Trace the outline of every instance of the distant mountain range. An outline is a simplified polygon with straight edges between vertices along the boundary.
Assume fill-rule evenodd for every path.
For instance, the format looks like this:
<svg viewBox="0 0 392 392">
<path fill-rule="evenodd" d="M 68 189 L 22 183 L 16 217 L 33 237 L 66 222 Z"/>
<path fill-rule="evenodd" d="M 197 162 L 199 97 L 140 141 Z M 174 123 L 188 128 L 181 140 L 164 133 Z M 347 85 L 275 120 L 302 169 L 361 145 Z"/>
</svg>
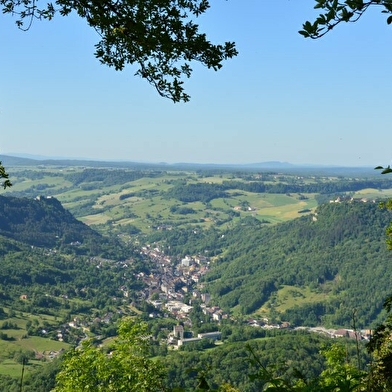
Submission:
<svg viewBox="0 0 392 392">
<path fill-rule="evenodd" d="M 11 154 L 9 155 L 0 155 L 0 159 L 5 167 L 32 166 L 42 165 L 57 166 L 73 166 L 92 167 L 144 169 L 163 170 L 245 170 L 253 171 L 262 170 L 282 171 L 293 173 L 309 173 L 331 175 L 361 175 L 365 174 L 369 176 L 376 175 L 380 174 L 374 171 L 372 167 L 354 167 L 334 166 L 307 164 L 293 164 L 288 162 L 274 161 L 261 162 L 257 163 L 235 164 L 194 163 L 183 163 L 185 162 L 171 163 L 161 162 L 157 163 L 122 161 L 108 161 L 59 157 L 48 157 L 36 155 L 24 154 Z"/>
</svg>

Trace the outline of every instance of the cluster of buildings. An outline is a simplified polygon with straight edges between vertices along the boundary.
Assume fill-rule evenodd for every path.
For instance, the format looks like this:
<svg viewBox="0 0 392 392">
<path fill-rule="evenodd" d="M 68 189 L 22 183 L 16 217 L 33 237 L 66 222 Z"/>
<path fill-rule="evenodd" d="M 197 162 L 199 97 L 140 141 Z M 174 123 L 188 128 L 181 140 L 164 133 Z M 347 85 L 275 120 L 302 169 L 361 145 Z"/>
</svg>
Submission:
<svg viewBox="0 0 392 392">
<path fill-rule="evenodd" d="M 368 329 L 367 330 L 355 331 L 351 329 L 342 329 L 344 328 L 336 329 L 326 329 L 322 327 L 312 327 L 306 328 L 301 326 L 300 329 L 307 329 L 308 331 L 323 334 L 331 338 L 346 338 L 358 340 L 369 340 L 372 334 L 372 331 Z"/>
<path fill-rule="evenodd" d="M 246 323 L 250 326 L 255 327 L 260 327 L 266 329 L 285 329 L 290 328 L 290 323 L 288 322 L 274 323 L 270 323 L 269 319 L 265 317 L 261 318 L 263 319 L 254 319 L 252 318 L 248 319 Z"/>
<path fill-rule="evenodd" d="M 367 203 L 375 203 L 378 201 L 374 199 L 362 198 L 355 198 L 351 196 L 339 196 L 329 201 L 331 203 L 353 202 L 355 202 L 360 203 L 358 202 Z"/>
<path fill-rule="evenodd" d="M 304 330 L 324 335 L 332 339 L 337 338 L 346 338 L 360 340 L 366 340 L 370 339 L 372 332 L 371 330 L 367 330 L 355 331 L 351 329 L 327 329 L 321 326 L 315 327 L 308 327 L 302 326 L 294 328 L 296 330 Z M 259 320 L 253 319 L 252 318 L 247 320 L 247 324 L 250 326 L 263 328 L 266 329 L 286 329 L 291 327 L 289 322 L 284 322 L 273 324 L 269 323 L 268 318 L 263 318 Z"/>
<path fill-rule="evenodd" d="M 168 256 L 158 247 L 145 246 L 141 248 L 141 253 L 152 261 L 155 267 L 154 271 L 149 276 L 139 272 L 138 277 L 145 283 L 146 287 L 143 291 L 143 297 L 158 309 L 165 310 L 170 313 L 173 317 L 187 325 L 190 325 L 189 314 L 192 309 L 192 303 L 196 300 L 201 303 L 201 307 L 204 314 L 210 316 L 210 319 L 218 322 L 223 318 L 227 318 L 228 314 L 224 312 L 217 306 L 210 306 L 211 297 L 209 293 L 204 292 L 204 287 L 201 282 L 201 278 L 209 269 L 210 261 L 208 257 L 201 255 L 190 256 L 188 255 L 181 259 Z"/>
<path fill-rule="evenodd" d="M 174 345 L 180 347 L 192 343 L 196 343 L 201 341 L 204 339 L 208 339 L 214 341 L 221 340 L 221 332 L 217 331 L 204 333 L 200 333 L 195 337 L 187 337 L 187 336 L 184 330 L 184 325 L 180 324 L 173 327 L 173 332 L 169 336 L 168 340 L 168 344 Z"/>
</svg>

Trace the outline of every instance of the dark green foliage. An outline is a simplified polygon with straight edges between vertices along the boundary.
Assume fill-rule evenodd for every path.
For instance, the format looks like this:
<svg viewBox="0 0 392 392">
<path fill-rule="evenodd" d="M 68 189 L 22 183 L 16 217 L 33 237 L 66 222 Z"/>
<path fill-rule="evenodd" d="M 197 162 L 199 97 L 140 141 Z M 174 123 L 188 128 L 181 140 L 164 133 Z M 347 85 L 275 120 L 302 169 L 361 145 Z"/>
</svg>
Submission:
<svg viewBox="0 0 392 392">
<path fill-rule="evenodd" d="M 206 381 L 211 388 L 217 388 L 224 383 L 228 383 L 236 387 L 242 392 L 254 392 L 262 390 L 260 381 L 256 380 L 252 381 L 249 377 L 255 370 L 250 363 L 250 352 L 242 341 L 238 343 L 226 343 L 211 350 L 191 352 L 184 351 L 171 353 L 164 359 L 164 363 L 167 368 L 168 376 L 168 386 L 173 387 L 181 387 L 188 391 L 194 391 L 197 384 L 197 373 L 188 371 L 192 369 L 205 369 Z M 280 370 L 280 375 L 284 375 L 288 379 L 292 378 L 296 370 L 301 371 L 308 379 L 321 373 L 324 367 L 324 360 L 319 351 L 322 344 L 326 344 L 330 341 L 320 336 L 301 333 L 286 334 L 279 333 L 279 336 L 274 337 L 271 332 L 269 338 L 250 342 L 254 351 L 264 365 L 276 365 Z M 236 334 L 241 334 L 243 329 L 239 328 Z"/>
<path fill-rule="evenodd" d="M 17 253 L 4 254 L 1 261 L 0 278 L 0 285 L 7 288 L 7 296 L 2 298 L 2 303 L 17 309 L 30 312 L 56 314 L 61 309 L 69 309 L 70 305 L 67 299 L 80 298 L 88 302 L 81 303 L 78 309 L 72 304 L 72 311 L 86 312 L 93 306 L 99 309 L 104 308 L 107 302 L 111 297 L 120 295 L 118 288 L 124 284 L 124 273 L 123 266 L 113 262 L 102 263 L 98 260 L 90 260 L 80 257 L 71 258 L 60 254 L 51 254 L 37 248 L 33 250 L 28 248 Z M 137 268 L 137 262 L 136 265 L 128 267 L 127 273 L 128 283 L 134 290 L 140 287 L 133 277 L 133 268 Z M 22 294 L 27 295 L 27 300 L 23 301 L 18 300 Z M 83 309 L 82 304 L 88 307 Z"/>
<path fill-rule="evenodd" d="M 182 215 L 192 214 L 196 212 L 194 209 L 187 207 L 171 206 L 170 208 L 170 212 L 172 213 L 176 213 Z"/>
<path fill-rule="evenodd" d="M 367 346 L 369 353 L 373 354 L 374 360 L 371 368 L 370 377 L 372 391 L 388 391 L 392 390 L 392 349 L 391 345 L 392 323 L 392 296 L 390 295 L 384 303 L 384 308 L 387 313 L 387 317 L 374 331 L 371 339 Z"/>
<path fill-rule="evenodd" d="M 135 226 L 131 224 L 125 224 L 127 225 L 122 225 L 121 230 L 123 232 L 132 235 L 137 234 L 141 232 L 141 230 Z"/>
<path fill-rule="evenodd" d="M 29 360 L 35 358 L 35 354 L 34 351 L 21 350 L 14 353 L 14 359 L 17 363 L 26 365 L 27 363 L 28 365 Z"/>
<path fill-rule="evenodd" d="M 258 227 L 258 228 L 260 227 L 262 223 L 269 223 L 269 222 L 265 220 L 261 221 L 258 219 L 252 216 L 248 216 L 250 215 L 247 216 L 241 220 L 241 225 L 244 226 L 250 226 L 255 228 Z"/>
<path fill-rule="evenodd" d="M 0 163 L 0 180 L 3 182 L 0 182 L 0 186 L 1 186 L 5 189 L 12 186 L 12 185 L 9 179 L 9 175 L 6 171 L 6 170 L 2 164 L 1 160 Z"/>
<path fill-rule="evenodd" d="M 134 197 L 138 197 L 149 198 L 153 197 L 159 194 L 159 191 L 154 189 L 144 189 L 146 190 L 132 192 L 124 194 L 122 194 L 119 196 L 119 200 L 124 200 L 128 198 Z"/>
<path fill-rule="evenodd" d="M 209 339 L 202 339 L 202 340 L 195 342 L 188 343 L 185 345 L 181 346 L 180 350 L 183 351 L 190 351 L 188 352 L 195 351 L 199 351 L 214 347 L 215 344 L 213 340 Z"/>
<path fill-rule="evenodd" d="M 130 391 L 151 392 L 164 391 L 163 384 L 165 375 L 164 370 L 159 361 L 152 361 L 148 356 L 150 344 L 146 337 L 148 331 L 146 323 L 130 318 L 125 318 L 120 321 L 118 329 L 118 337 L 109 343 L 110 356 L 103 348 L 95 347 L 92 340 L 85 340 L 78 349 L 74 349 L 65 354 L 60 371 L 56 377 L 56 392 L 80 392 L 89 390 L 98 392 L 115 391 Z"/>
<path fill-rule="evenodd" d="M 133 197 L 134 197 L 137 195 L 133 192 L 130 193 L 122 194 L 119 196 L 119 200 L 123 200 Z"/>
<path fill-rule="evenodd" d="M 377 6 L 381 7 L 382 12 L 388 14 L 392 14 L 392 3 L 389 1 L 371 0 L 367 1 L 363 0 L 347 0 L 343 1 L 333 0 L 316 0 L 316 4 L 313 8 L 322 10 L 322 12 L 313 23 L 308 21 L 303 24 L 303 30 L 299 31 L 300 34 L 307 38 L 317 39 L 323 36 L 333 29 L 336 26 L 343 22 L 357 22 L 368 9 L 372 6 Z M 390 16 L 386 19 L 388 24 L 392 23 L 392 16 Z M 381 167 L 376 167 L 379 169 L 384 169 Z"/>
<path fill-rule="evenodd" d="M 39 197 L 33 200 L 24 198 L 4 197 L 0 195 L 0 234 L 7 237 L 36 246 L 54 247 L 63 244 L 69 244 L 73 242 L 86 243 L 93 241 L 97 242 L 101 239 L 100 235 L 81 222 L 76 220 L 71 214 L 62 207 L 60 202 L 54 198 Z"/>
<path fill-rule="evenodd" d="M 98 1 L 77 3 L 67 0 L 61 0 L 38 7 L 34 1 L 0 0 L 2 12 L 17 16 L 16 24 L 23 30 L 28 30 L 34 19 L 51 19 L 57 14 L 64 16 L 73 13 L 86 20 L 87 24 L 99 34 L 100 40 L 95 46 L 95 55 L 102 63 L 119 70 L 130 64 L 136 64 L 138 68 L 136 74 L 151 83 L 160 95 L 171 99 L 175 102 L 189 100 L 189 95 L 184 92 L 182 79 L 190 77 L 192 72 L 191 63 L 196 62 L 215 70 L 221 69 L 223 60 L 237 56 L 234 42 L 228 42 L 217 45 L 211 43 L 205 34 L 198 31 L 200 27 L 193 21 L 209 8 L 209 2 L 205 0 L 154 0 L 136 1 L 128 0 L 103 2 Z"/>
<path fill-rule="evenodd" d="M 16 339 L 7 335 L 9 334 L 2 332 L 0 332 L 0 340 L 11 341 L 15 340 Z"/>
<path fill-rule="evenodd" d="M 215 229 L 203 230 L 196 227 L 190 227 L 179 230 L 161 231 L 155 232 L 148 237 L 148 241 L 153 242 L 162 241 L 166 244 L 165 251 L 166 254 L 178 256 L 184 256 L 188 254 L 194 255 L 199 253 L 208 256 L 219 254 L 226 243 L 225 237 L 222 238 L 222 234 Z"/>
<path fill-rule="evenodd" d="M 214 199 L 219 198 L 226 197 L 225 188 L 221 185 L 217 184 L 199 183 L 194 184 L 190 184 L 184 185 L 180 184 L 173 187 L 166 193 L 166 197 L 170 198 L 174 198 L 183 202 L 191 202 L 200 201 L 205 203 L 209 202 Z"/>
<path fill-rule="evenodd" d="M 74 218 L 70 212 L 64 209 L 57 199 L 49 197 L 39 197 L 35 199 L 8 197 L 0 197 L 0 235 L 34 246 L 60 249 L 66 253 L 82 255 L 90 255 L 99 256 L 121 260 L 129 257 L 130 251 L 124 248 L 116 238 L 111 239 L 102 236 L 88 226 Z M 0 240 L 0 255 L 2 245 Z M 7 246 L 12 246 L 10 242 Z"/>
<path fill-rule="evenodd" d="M 64 176 L 67 180 L 72 182 L 75 186 L 79 185 L 87 186 L 88 183 L 92 188 L 90 189 L 98 189 L 115 185 L 123 184 L 147 177 L 152 178 L 159 176 L 162 172 L 132 170 L 106 169 L 86 169 L 81 172 L 77 172 Z"/>
<path fill-rule="evenodd" d="M 387 174 L 392 173 L 392 170 L 389 164 L 387 167 L 378 166 L 374 169 L 377 170 L 382 170 L 381 173 L 382 174 Z"/>
<path fill-rule="evenodd" d="M 334 195 L 346 192 L 355 192 L 365 188 L 388 189 L 391 187 L 391 180 L 383 178 L 381 179 L 341 179 L 337 181 L 332 181 L 326 182 L 324 181 L 301 184 L 302 183 L 292 183 L 283 181 L 274 183 L 266 183 L 261 180 L 257 181 L 249 181 L 245 182 L 241 181 L 223 181 L 221 188 L 224 190 L 237 189 L 254 193 L 275 193 L 279 194 L 296 193 L 317 193 L 330 195 Z M 303 195 L 298 197 L 302 199 Z"/>
<path fill-rule="evenodd" d="M 9 321 L 5 321 L 1 324 L 0 328 L 1 330 L 10 329 L 18 329 L 18 328 L 17 324 Z"/>
<path fill-rule="evenodd" d="M 336 325 L 351 325 L 352 310 L 358 307 L 358 320 L 361 326 L 368 325 L 376 320 L 381 310 L 381 304 L 389 292 L 392 275 L 389 258 L 384 242 L 385 229 L 391 218 L 390 212 L 380 210 L 375 203 L 347 203 L 322 204 L 318 209 L 316 216 L 303 217 L 290 222 L 271 227 L 254 228 L 240 225 L 225 234 L 226 243 L 231 244 L 219 262 L 206 277 L 209 290 L 222 307 L 229 309 L 237 305 L 246 313 L 254 311 L 274 292 L 279 289 L 280 285 L 309 286 L 320 292 L 326 291 L 330 299 L 323 303 L 308 304 L 306 308 L 293 308 L 281 317 L 296 324 L 304 324 L 306 320 L 312 324 L 329 323 Z"/>
<path fill-rule="evenodd" d="M 23 384 L 23 391 L 40 392 L 51 392 L 55 386 L 55 378 L 60 368 L 60 361 L 56 359 L 36 368 L 29 361 L 24 363 L 28 368 L 28 373 L 24 375 Z M 20 392 L 20 377 L 16 378 L 12 378 L 8 376 L 2 375 L 0 379 L 0 392 Z M 26 352 L 28 359 L 33 359 L 31 352 Z M 18 353 L 14 354 L 18 356 Z"/>
<path fill-rule="evenodd" d="M 281 316 L 282 320 L 289 320 L 293 326 L 305 325 L 310 327 L 314 327 L 323 324 L 323 315 L 334 313 L 336 310 L 334 304 L 324 303 L 314 303 L 301 306 L 295 306 L 285 311 Z"/>
</svg>

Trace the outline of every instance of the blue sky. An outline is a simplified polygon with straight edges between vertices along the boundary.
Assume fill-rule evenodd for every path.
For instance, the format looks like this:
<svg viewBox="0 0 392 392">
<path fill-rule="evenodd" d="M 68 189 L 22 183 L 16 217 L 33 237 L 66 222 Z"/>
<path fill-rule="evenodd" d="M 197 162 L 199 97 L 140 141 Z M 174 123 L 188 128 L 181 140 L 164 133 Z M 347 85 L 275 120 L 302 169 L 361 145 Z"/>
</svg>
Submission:
<svg viewBox="0 0 392 392">
<path fill-rule="evenodd" d="M 144 80 L 133 76 L 136 69 L 132 66 L 120 73 L 99 64 L 93 55 L 98 36 L 78 17 L 56 18 L 52 21 L 36 22 L 28 32 L 18 31 L 11 16 L 0 15 L 0 153 L 24 153 L 48 156 L 153 162 L 250 163 L 275 160 L 299 164 L 304 163 L 356 166 L 371 166 L 390 163 L 392 158 L 390 129 L 392 114 L 392 29 L 379 9 L 374 9 L 355 24 L 340 26 L 319 41 L 305 39 L 297 33 L 304 21 L 314 16 L 313 1 L 273 0 L 212 0 L 210 10 L 198 20 L 213 42 L 235 41 L 240 52 L 238 57 L 225 63 L 218 73 L 195 64 L 193 76 L 186 83 L 187 92 L 192 96 L 190 103 L 176 104 L 162 98 Z"/>
</svg>

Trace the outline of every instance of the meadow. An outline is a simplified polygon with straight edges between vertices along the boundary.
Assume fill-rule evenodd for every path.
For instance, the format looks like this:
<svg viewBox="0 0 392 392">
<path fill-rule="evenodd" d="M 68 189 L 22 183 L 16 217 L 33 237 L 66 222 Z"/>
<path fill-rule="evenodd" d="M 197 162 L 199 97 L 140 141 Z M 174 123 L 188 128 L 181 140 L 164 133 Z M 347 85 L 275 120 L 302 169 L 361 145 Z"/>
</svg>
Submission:
<svg viewBox="0 0 392 392">
<path fill-rule="evenodd" d="M 236 172 L 201 173 L 189 171 L 160 171 L 153 174 L 148 171 L 129 181 L 125 178 L 109 180 L 114 171 L 109 169 L 101 169 L 102 176 L 101 180 L 85 178 L 77 183 L 72 181 L 73 176 L 84 173 L 87 169 L 83 167 L 52 167 L 47 166 L 43 168 L 19 168 L 10 170 L 14 186 L 6 193 L 30 197 L 39 195 L 54 196 L 78 219 L 102 232 L 114 230 L 120 231 L 129 226 L 144 233 L 151 233 L 157 226 L 166 225 L 180 228 L 190 225 L 197 225 L 202 228 L 217 227 L 225 228 L 245 217 L 251 216 L 265 223 L 278 224 L 313 212 L 318 204 L 318 192 L 252 192 L 241 189 L 228 189 L 223 197 L 216 197 L 208 202 L 198 201 L 183 202 L 166 195 L 179 182 L 186 186 L 193 184 L 216 185 L 221 186 L 231 180 L 240 184 L 253 183 L 271 185 L 291 185 L 306 186 L 312 184 L 324 184 L 339 183 L 343 178 L 333 177 L 302 176 L 287 174 L 264 174 Z M 354 197 L 385 198 L 392 196 L 392 189 L 382 189 L 366 188 L 349 194 Z"/>
</svg>

